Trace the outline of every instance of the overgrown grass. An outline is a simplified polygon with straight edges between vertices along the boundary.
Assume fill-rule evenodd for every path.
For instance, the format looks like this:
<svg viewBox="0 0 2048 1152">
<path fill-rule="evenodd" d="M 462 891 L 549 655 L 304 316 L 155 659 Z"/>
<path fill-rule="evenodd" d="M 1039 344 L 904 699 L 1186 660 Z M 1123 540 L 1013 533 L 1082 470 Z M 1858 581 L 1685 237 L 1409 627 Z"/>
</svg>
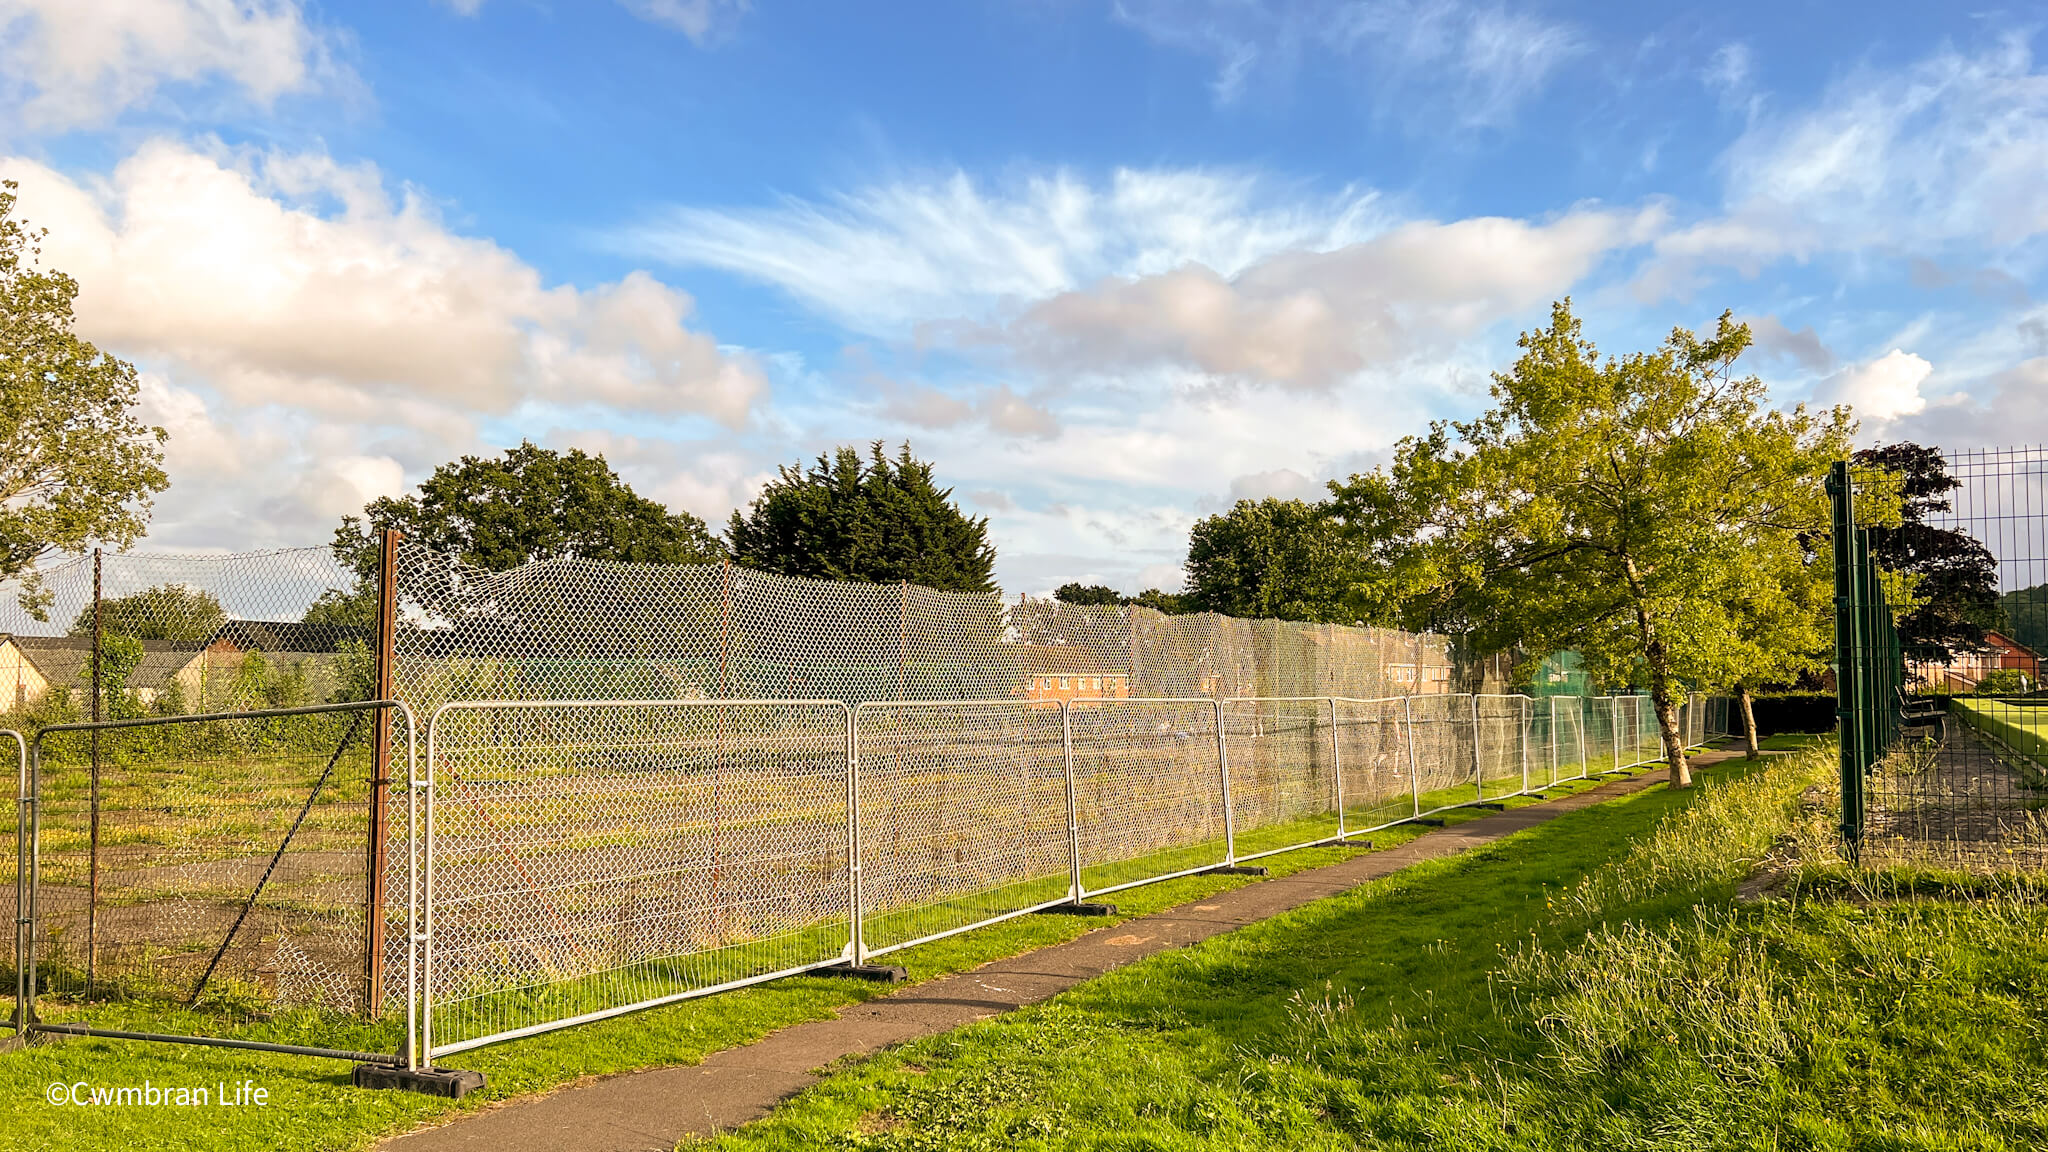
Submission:
<svg viewBox="0 0 2048 1152">
<path fill-rule="evenodd" d="M 745 1044 L 787 1025 L 826 1017 L 889 989 L 862 982 L 807 976 L 662 1008 L 465 1054 L 450 1063 L 486 1072 L 492 1086 L 459 1103 L 404 1093 L 362 1091 L 348 1085 L 348 1067 L 332 1061 L 94 1039 L 49 1043 L 0 1055 L 0 1148 L 123 1149 L 223 1148 L 265 1152 L 360 1149 L 393 1132 L 509 1097 L 552 1089 L 587 1077 L 654 1066 L 694 1063 L 714 1051 Z M 888 960 L 907 966 L 913 980 L 924 980 L 1072 938 L 1106 921 L 1067 917 L 1026 917 L 893 954 Z M 210 1109 L 170 1115 L 149 1108 L 76 1110 L 45 1105 L 42 1093 L 50 1083 L 212 1085 L 246 1078 L 270 1089 L 266 1108 Z M 1159 911 L 1254 881 L 1236 877 L 1194 876 L 1126 890 L 1112 897 L 1125 918 Z M 387 1029 L 363 1025 L 360 1035 L 306 1037 L 287 1019 L 237 1028 L 247 1037 L 384 1046 Z M 1349 859 L 1356 848 L 1312 848 L 1261 859 L 1276 877 Z M 137 1004 L 118 1006 L 118 1022 L 133 1027 L 176 1026 L 176 1013 Z M 1404 843 L 1429 828 L 1402 826 L 1375 831 L 1370 838 L 1381 849 Z M 1463 810 L 1444 814 L 1451 824 L 1486 815 L 1484 811 Z"/>
<path fill-rule="evenodd" d="M 2032 1148 L 2048 1140 L 2048 917 L 2034 894 L 2017 886 L 1978 901 L 1812 899 L 1800 893 L 1738 905 L 1737 887 L 1801 816 L 1800 793 L 1833 769 L 1830 747 L 1708 770 L 1692 794 L 1654 791 L 1557 820 L 1509 840 L 1108 975 L 1045 1005 L 918 1043 L 853 1068 L 720 1145 L 729 1148 L 1451 1149 Z"/>
</svg>

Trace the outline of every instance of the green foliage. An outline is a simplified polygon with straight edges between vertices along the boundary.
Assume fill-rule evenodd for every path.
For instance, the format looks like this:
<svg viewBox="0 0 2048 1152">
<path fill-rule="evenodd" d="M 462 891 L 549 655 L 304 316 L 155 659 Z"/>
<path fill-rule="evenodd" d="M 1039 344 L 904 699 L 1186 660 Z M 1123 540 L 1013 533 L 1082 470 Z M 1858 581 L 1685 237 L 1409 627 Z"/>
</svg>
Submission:
<svg viewBox="0 0 2048 1152">
<path fill-rule="evenodd" d="M 1976 694 L 1993 695 L 2005 695 L 2029 693 L 2038 688 L 2039 684 L 2035 678 L 2018 669 L 1997 669 L 1986 674 L 1973 686 Z"/>
<path fill-rule="evenodd" d="M 1076 582 L 1065 584 L 1055 590 L 1054 598 L 1064 603 L 1082 606 L 1119 606 L 1129 602 L 1127 598 L 1112 588 L 1100 585 L 1084 586 Z"/>
<path fill-rule="evenodd" d="M 600 457 L 575 449 L 563 454 L 524 442 L 498 458 L 467 456 L 438 468 L 414 496 L 378 498 L 365 507 L 364 517 L 344 517 L 332 547 L 359 574 L 356 591 L 325 593 L 315 608 L 335 622 L 367 627 L 361 596 L 370 595 L 368 618 L 374 620 L 374 595 L 361 590 L 374 586 L 379 532 L 395 527 L 409 540 L 458 557 L 467 564 L 500 571 L 541 560 L 578 559 L 665 564 L 714 563 L 723 559 L 723 548 L 701 520 L 685 512 L 674 512 L 633 492 Z"/>
<path fill-rule="evenodd" d="M 1343 602 L 1352 578 L 1350 555 L 1340 527 L 1325 506 L 1270 498 L 1258 501 L 1239 500 L 1230 512 L 1198 520 L 1190 532 L 1185 599 L 1198 609 L 1239 617 L 1349 623 L 1358 618 Z"/>
<path fill-rule="evenodd" d="M 967 517 L 951 500 L 951 490 L 936 487 L 931 464 L 913 458 L 907 444 L 891 459 L 877 440 L 865 462 L 854 448 L 843 447 L 807 467 L 785 465 L 744 514 L 734 512 L 727 535 L 737 563 L 793 576 L 882 583 L 903 581 L 945 591 L 993 592 L 994 549 L 987 539 L 987 519 Z"/>
<path fill-rule="evenodd" d="M 228 618 L 217 598 L 207 591 L 178 584 L 164 584 L 126 596 L 102 600 L 100 607 L 100 625 L 103 633 L 124 635 L 140 640 L 207 641 Z M 70 627 L 71 636 L 89 636 L 93 629 L 93 610 L 90 604 L 82 608 Z"/>
<path fill-rule="evenodd" d="M 1672 721 L 1681 684 L 1708 684 L 1759 658 L 1743 651 L 1745 624 L 1768 618 L 1794 636 L 1807 595 L 1791 582 L 1808 579 L 1803 541 L 1826 526 L 1825 469 L 1846 452 L 1851 425 L 1845 408 L 1824 417 L 1768 409 L 1762 381 L 1734 375 L 1733 364 L 1750 343 L 1749 330 L 1724 314 L 1709 338 L 1678 328 L 1657 351 L 1602 360 L 1565 301 L 1554 306 L 1550 328 L 1522 335 L 1522 356 L 1492 387 L 1494 407 L 1471 423 L 1435 424 L 1428 435 L 1403 439 L 1389 468 L 1333 486 L 1335 508 L 1362 561 L 1349 597 L 1362 617 L 1469 636 L 1481 651 L 1574 649 L 1605 683 L 1627 683 L 1642 669 L 1661 720 Z M 1667 751 L 1682 782 L 1684 761 L 1667 728 Z"/>
<path fill-rule="evenodd" d="M 1906 442 L 1858 451 L 1852 459 L 1860 470 L 1883 470 L 1895 479 L 1899 507 L 1896 522 L 1870 526 L 1869 543 L 1872 560 L 1885 571 L 1902 577 L 1908 597 L 1886 598 L 1909 605 L 1896 622 L 1902 641 L 1917 658 L 1945 662 L 1958 650 L 1981 647 L 1985 630 L 2006 625 L 1997 588 L 1997 562 L 1985 545 L 1966 532 L 1927 524 L 1928 517 L 1953 510 L 1949 494 L 1963 485 L 1949 473 L 1940 451 Z"/>
<path fill-rule="evenodd" d="M 101 351 L 73 331 L 77 282 L 61 272 L 37 266 L 43 233 L 12 217 L 17 183 L 0 180 L 0 578 L 31 577 L 23 605 L 39 612 L 48 603 L 31 580 L 33 563 L 53 550 L 81 550 L 95 540 L 125 548 L 145 531 L 153 495 L 168 487 L 161 447 L 167 436 L 162 428 L 144 425 L 132 415 L 139 390 L 135 367 Z"/>
<path fill-rule="evenodd" d="M 1061 602 L 1081 606 L 1111 606 L 1134 605 L 1150 608 L 1168 615 L 1181 614 L 1199 610 L 1191 606 L 1188 596 L 1163 592 L 1156 588 L 1150 588 L 1133 597 L 1123 595 L 1108 587 L 1099 585 L 1085 586 L 1078 583 L 1068 583 L 1055 590 L 1054 597 Z"/>
<path fill-rule="evenodd" d="M 2006 593 L 1999 598 L 1999 608 L 2012 638 L 2037 653 L 2048 652 L 2048 583 Z"/>
</svg>

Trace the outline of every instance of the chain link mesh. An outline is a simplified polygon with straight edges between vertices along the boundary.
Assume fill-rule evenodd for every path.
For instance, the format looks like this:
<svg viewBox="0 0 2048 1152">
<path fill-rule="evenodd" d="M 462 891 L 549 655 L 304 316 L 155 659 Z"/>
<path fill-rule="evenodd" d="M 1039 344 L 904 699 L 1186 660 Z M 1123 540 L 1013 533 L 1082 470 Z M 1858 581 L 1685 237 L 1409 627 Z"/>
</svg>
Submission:
<svg viewBox="0 0 2048 1152">
<path fill-rule="evenodd" d="M 1063 715 L 1057 702 L 959 702 L 863 704 L 856 712 L 861 832 L 863 944 L 872 956 L 1073 898 Z"/>
<path fill-rule="evenodd" d="M 1076 823 L 1083 895 L 1098 895 L 1146 882 L 1224 864 L 1228 859 L 1226 794 L 1214 703 L 1194 700 L 1105 700 L 1074 703 L 1068 713 L 1072 744 Z"/>
<path fill-rule="evenodd" d="M 428 975 L 434 1053 L 449 1052 L 568 1021 L 624 1011 L 839 960 L 849 942 L 847 712 L 838 702 L 675 702 L 456 706 L 435 717 L 431 738 L 435 793 L 430 844 L 432 941 Z"/>
<path fill-rule="evenodd" d="M 1339 831 L 1337 785 L 1329 700 L 1325 698 L 1226 700 L 1221 705 L 1230 762 L 1233 827 L 1236 859 L 1245 860 L 1335 838 Z"/>
</svg>

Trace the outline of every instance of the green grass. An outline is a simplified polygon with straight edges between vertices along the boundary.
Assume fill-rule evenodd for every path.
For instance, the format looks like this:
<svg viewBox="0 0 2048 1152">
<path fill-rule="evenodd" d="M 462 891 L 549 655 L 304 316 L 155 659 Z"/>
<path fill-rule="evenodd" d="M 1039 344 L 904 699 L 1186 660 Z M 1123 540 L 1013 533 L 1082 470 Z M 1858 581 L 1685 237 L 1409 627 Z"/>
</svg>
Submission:
<svg viewBox="0 0 2048 1152">
<path fill-rule="evenodd" d="M 2020 1149 L 2048 1144 L 2048 929 L 2038 894 L 2017 890 L 1983 901 L 1804 898 L 1735 904 L 1736 885 L 1800 816 L 1799 795 L 1832 769 L 1831 748 L 1705 770 L 1706 786 L 1681 795 L 1659 789 L 1563 818 L 1456 859 L 1428 865 L 1229 935 L 1123 969 L 1037 1007 L 927 1040 L 851 1067 L 768 1118 L 718 1142 L 719 1148 L 930 1149 L 1506 1149 Z"/>
<path fill-rule="evenodd" d="M 2026 784 L 2036 788 L 2048 787 L 2048 707 L 2016 705 L 1993 699 L 1954 698 L 1950 702 L 1950 710 L 1966 723 L 1989 736 L 2016 754 L 2013 759 Z"/>
<path fill-rule="evenodd" d="M 462 1054 L 448 1063 L 486 1072 L 492 1086 L 459 1103 L 405 1093 L 361 1091 L 348 1086 L 348 1066 L 332 1061 L 94 1039 L 46 1043 L 0 1056 L 0 1148 L 127 1149 L 221 1148 L 266 1152 L 355 1149 L 425 1121 L 598 1075 L 654 1066 L 694 1063 L 714 1051 L 750 1042 L 789 1024 L 823 1018 L 888 990 L 873 984 L 822 977 L 799 977 Z M 147 1108 L 77 1112 L 44 1105 L 41 1094 L 49 1083 L 212 1085 L 251 1077 L 271 1091 L 269 1107 L 179 1114 L 173 1121 Z M 890 955 L 919 981 L 1073 938 L 1106 921 L 1066 917 L 1024 917 Z M 330 1043 L 391 1051 L 397 1034 L 393 1025 L 353 1024 L 334 1032 L 333 1022 L 295 1015 L 238 1025 L 231 1031 L 242 1038 Z M 1125 890 L 1112 897 L 1123 918 L 1155 912 L 1255 881 L 1236 877 L 1194 876 Z M 218 1023 L 143 1004 L 96 1006 L 92 1019 L 103 1026 L 145 1028 Z M 1275 877 L 1348 859 L 1356 849 L 1315 847 L 1262 859 Z M 1429 829 L 1404 825 L 1371 834 L 1380 850 L 1403 843 Z M 1452 824 L 1486 815 L 1485 811 L 1461 810 L 1443 814 Z"/>
</svg>

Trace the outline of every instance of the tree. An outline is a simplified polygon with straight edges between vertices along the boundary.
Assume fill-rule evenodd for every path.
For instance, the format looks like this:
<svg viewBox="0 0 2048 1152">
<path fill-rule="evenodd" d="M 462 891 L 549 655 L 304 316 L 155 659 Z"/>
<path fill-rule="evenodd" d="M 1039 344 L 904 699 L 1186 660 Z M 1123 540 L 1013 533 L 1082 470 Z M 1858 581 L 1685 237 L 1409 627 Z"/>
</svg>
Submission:
<svg viewBox="0 0 2048 1152">
<path fill-rule="evenodd" d="M 1241 617 L 1351 623 L 1357 615 L 1345 607 L 1344 597 L 1351 582 L 1351 556 L 1340 527 L 1324 506 L 1270 498 L 1258 501 L 1239 500 L 1229 513 L 1207 517 L 1193 525 L 1186 564 L 1187 588 L 1183 598 L 1197 609 Z"/>
<path fill-rule="evenodd" d="M 1493 408 L 1469 423 L 1435 424 L 1428 435 L 1402 440 L 1388 468 L 1333 486 L 1338 510 L 1367 565 L 1352 594 L 1362 613 L 1468 621 L 1484 651 L 1576 649 L 1608 683 L 1646 676 L 1675 787 L 1691 783 L 1675 706 L 1682 682 L 1701 683 L 1723 666 L 1740 622 L 1728 607 L 1744 586 L 1768 584 L 1804 558 L 1800 535 L 1826 526 L 1825 470 L 1847 450 L 1851 428 L 1845 408 L 1824 416 L 1768 410 L 1762 381 L 1732 371 L 1751 334 L 1724 314 L 1709 338 L 1676 328 L 1657 351 L 1601 360 L 1566 300 L 1554 305 L 1549 328 L 1522 334 L 1518 362 L 1493 380 Z"/>
<path fill-rule="evenodd" d="M 1852 460 L 1860 469 L 1888 471 L 1896 481 L 1897 523 L 1874 525 L 1867 531 L 1873 564 L 1904 577 L 1911 604 L 1897 622 L 1902 642 L 1914 659 L 1945 663 L 1959 650 L 1981 650 L 1986 629 L 2005 624 L 1997 587 L 1997 563 L 1989 549 L 1968 533 L 1927 523 L 1930 516 L 1953 510 L 1948 494 L 1963 485 L 1950 475 L 1938 450 L 1907 442 L 1857 451 Z"/>
<path fill-rule="evenodd" d="M 55 550 L 81 550 L 94 540 L 124 549 L 145 532 L 153 495 L 169 486 L 162 464 L 166 432 L 134 417 L 139 388 L 135 367 L 98 349 L 73 331 L 77 281 L 58 271 L 37 268 L 44 233 L 10 217 L 16 198 L 14 181 L 0 181 L 0 577 L 24 580 L 23 604 L 39 615 L 48 608 L 33 574 L 35 562 Z"/>
<path fill-rule="evenodd" d="M 2048 651 L 2048 583 L 2004 593 L 1999 599 L 1999 606 L 2013 639 L 2038 653 Z"/>
<path fill-rule="evenodd" d="M 969 518 L 951 502 L 951 490 L 936 487 L 931 464 L 913 458 L 907 443 L 893 459 L 876 440 L 865 463 L 855 448 L 843 447 L 830 456 L 820 455 L 810 467 L 784 466 L 744 514 L 734 512 L 727 534 L 736 563 L 788 575 L 880 583 L 907 582 L 945 591 L 992 593 L 995 552 L 988 540 L 986 518 Z"/>
<path fill-rule="evenodd" d="M 1080 606 L 1120 606 L 1131 601 L 1112 588 L 1100 585 L 1084 586 L 1075 581 L 1056 588 L 1054 598 L 1060 602 Z"/>
<path fill-rule="evenodd" d="M 1727 609 L 1733 623 L 1717 656 L 1710 654 L 1701 662 L 1709 666 L 1705 681 L 1733 688 L 1742 717 L 1747 758 L 1755 761 L 1760 755 L 1753 705 L 1754 692 L 1764 684 L 1789 682 L 1823 668 L 1832 645 L 1833 582 L 1830 557 L 1779 548 L 1759 548 L 1750 555 L 1754 563 L 1729 584 Z"/>
<path fill-rule="evenodd" d="M 179 584 L 164 584 L 122 597 L 104 599 L 100 605 L 100 625 L 103 635 L 118 635 L 140 640 L 161 640 L 202 642 L 210 638 L 227 619 L 227 614 L 212 593 Z M 88 636 L 93 630 L 93 607 L 89 604 L 82 609 L 69 629 L 73 636 Z"/>
<path fill-rule="evenodd" d="M 575 448 L 563 454 L 525 442 L 496 458 L 466 456 L 436 469 L 413 496 L 379 498 L 366 505 L 364 517 L 345 516 L 335 538 L 334 549 L 358 574 L 357 589 L 315 605 L 320 621 L 366 626 L 375 610 L 341 599 L 373 594 L 379 532 L 397 528 L 406 538 L 487 570 L 505 570 L 536 561 L 575 559 L 664 564 L 716 563 L 724 558 L 723 547 L 700 519 L 639 496 L 612 471 L 602 456 L 590 456 Z"/>
</svg>

